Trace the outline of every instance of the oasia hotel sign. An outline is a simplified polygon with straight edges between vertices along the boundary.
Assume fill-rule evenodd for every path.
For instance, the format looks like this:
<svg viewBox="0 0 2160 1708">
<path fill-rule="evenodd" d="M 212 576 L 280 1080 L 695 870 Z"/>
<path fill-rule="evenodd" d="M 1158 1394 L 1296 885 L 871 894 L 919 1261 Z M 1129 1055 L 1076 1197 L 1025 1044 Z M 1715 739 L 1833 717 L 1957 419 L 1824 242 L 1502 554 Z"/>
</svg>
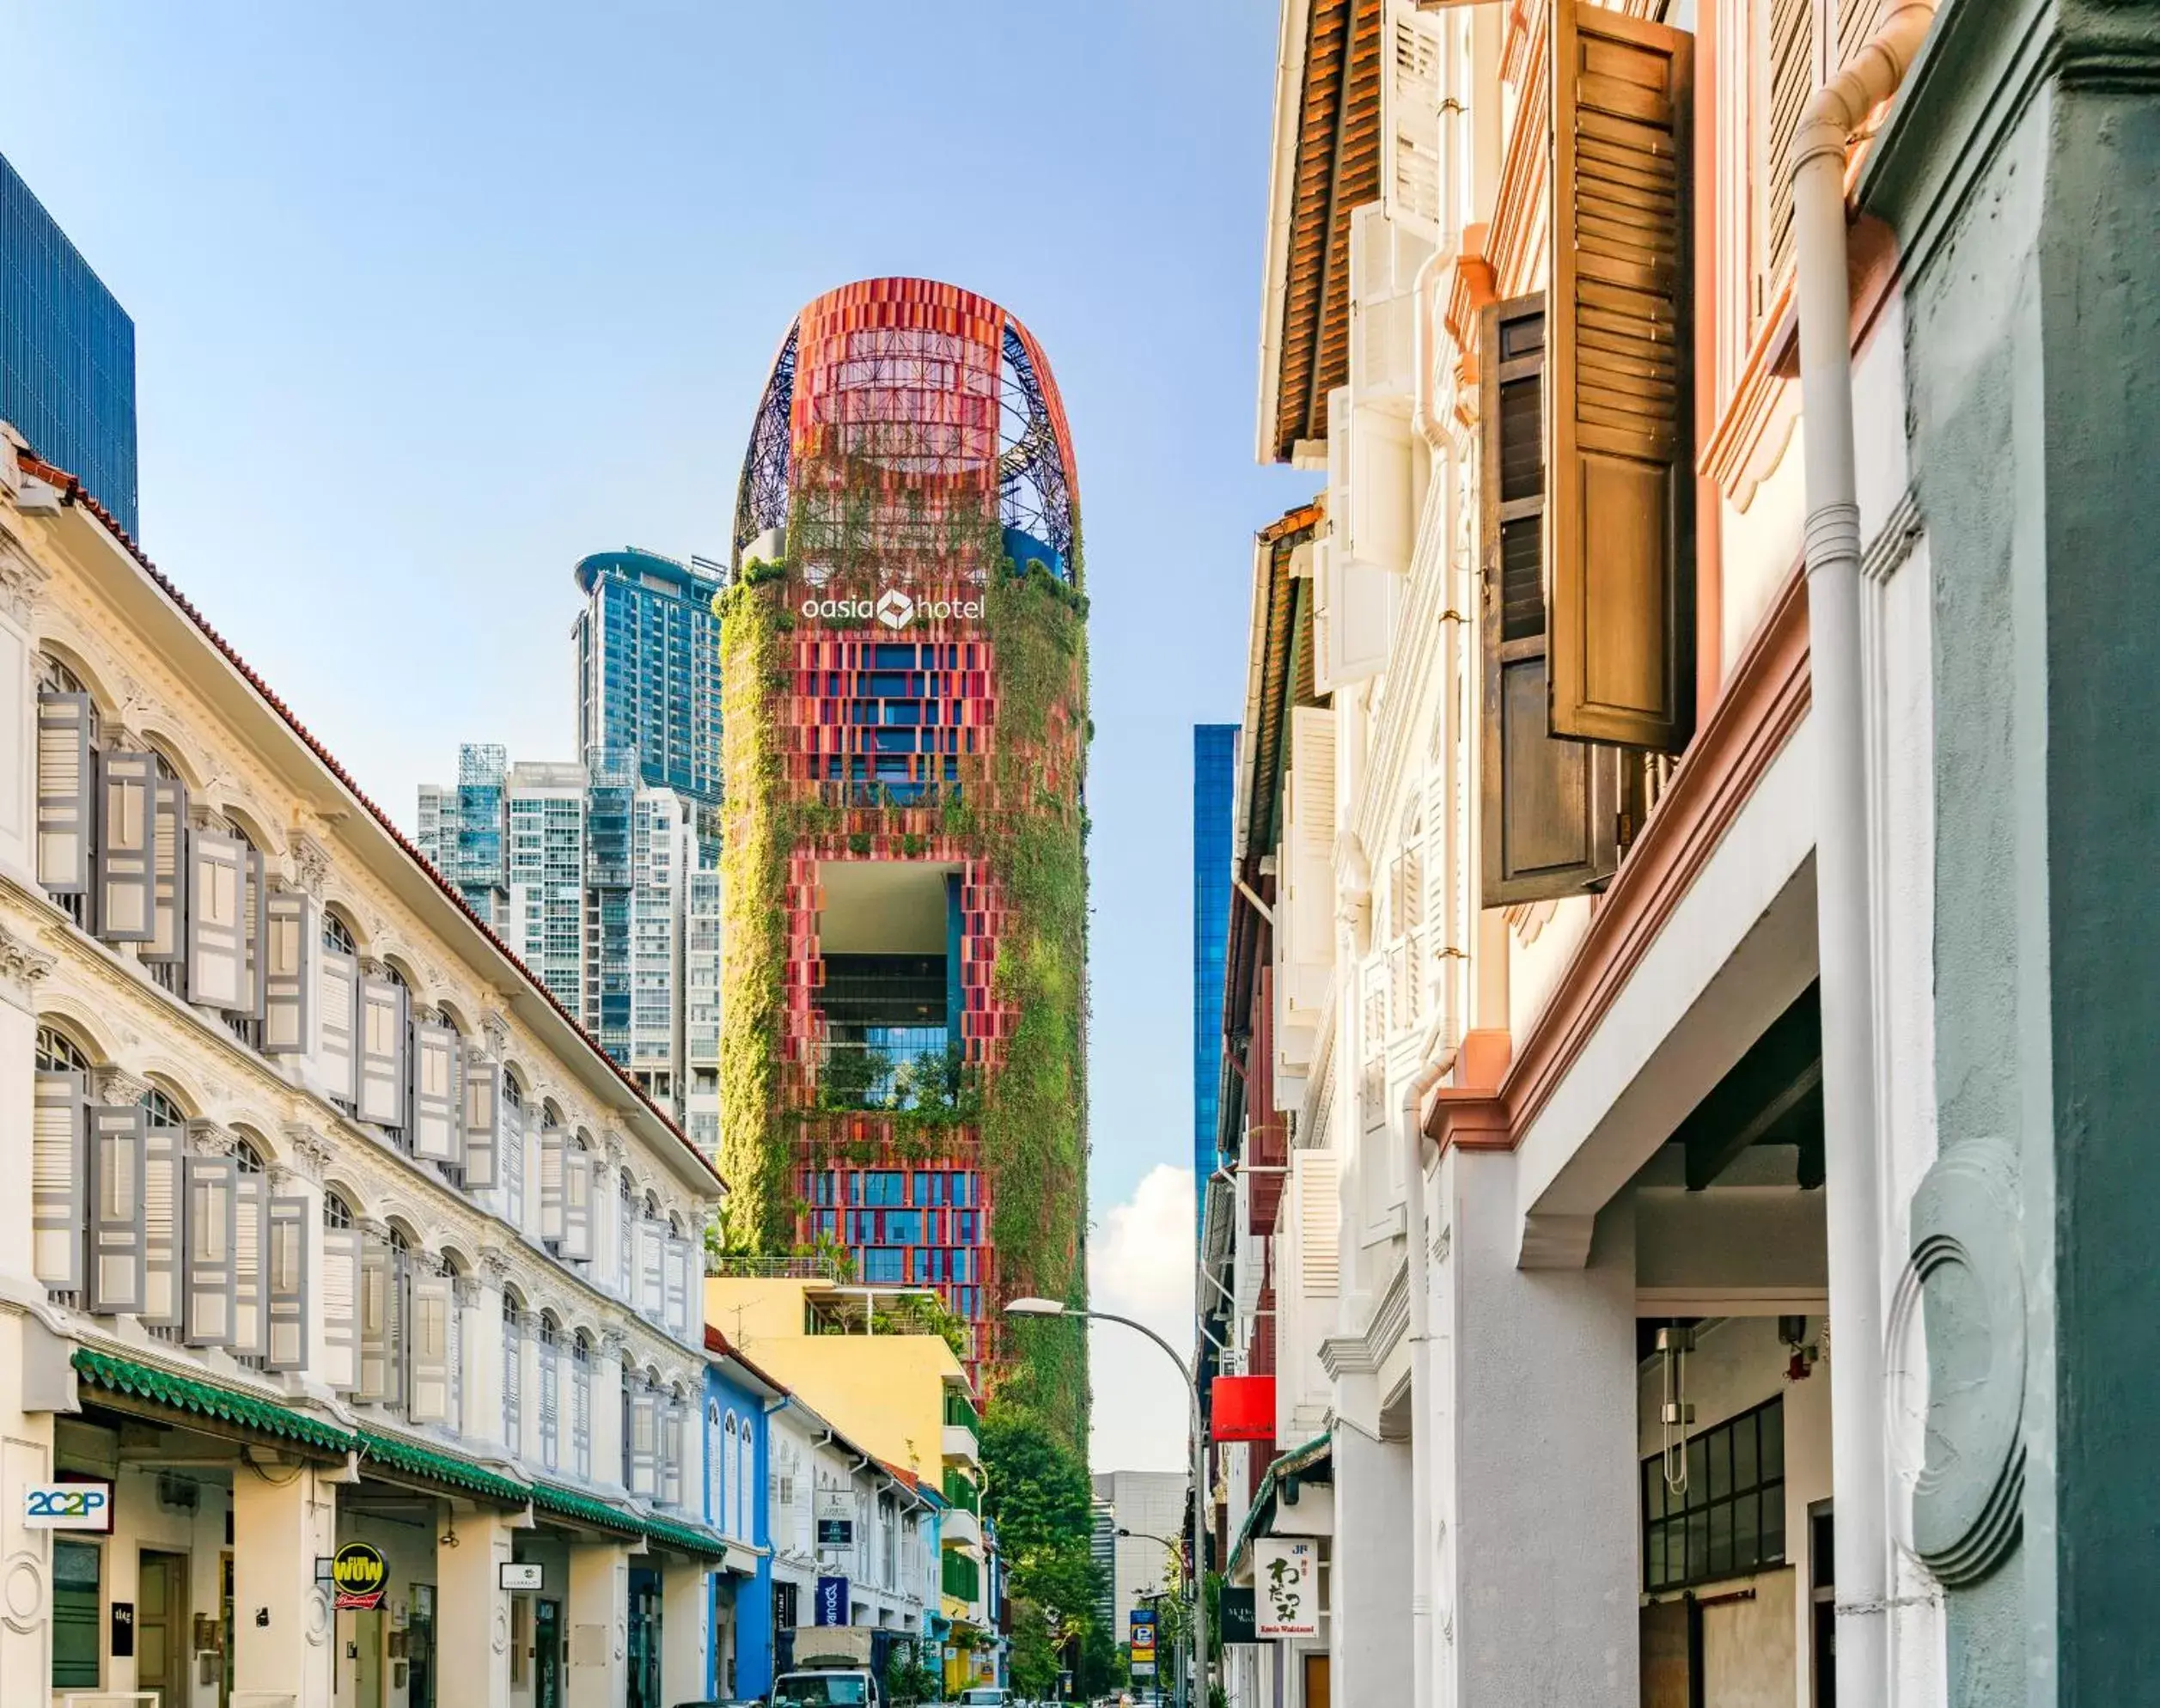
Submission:
<svg viewBox="0 0 2160 1708">
<path fill-rule="evenodd" d="M 980 597 L 965 600 L 918 600 L 900 589 L 888 589 L 876 598 L 804 599 L 798 608 L 802 618 L 826 622 L 877 623 L 894 631 L 907 628 L 918 620 L 979 620 L 984 615 L 985 601 Z"/>
</svg>

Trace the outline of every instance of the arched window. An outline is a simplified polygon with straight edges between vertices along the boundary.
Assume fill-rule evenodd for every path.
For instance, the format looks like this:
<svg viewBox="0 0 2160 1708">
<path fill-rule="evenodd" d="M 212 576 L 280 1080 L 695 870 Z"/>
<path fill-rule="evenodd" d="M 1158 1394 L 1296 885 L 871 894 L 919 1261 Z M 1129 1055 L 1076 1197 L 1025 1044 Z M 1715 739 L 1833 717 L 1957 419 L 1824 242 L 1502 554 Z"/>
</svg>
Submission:
<svg viewBox="0 0 2160 1708">
<path fill-rule="evenodd" d="M 723 1446 L 723 1413 L 717 1400 L 709 1400 L 705 1410 L 706 1513 L 708 1522 L 717 1528 L 725 1531 L 725 1471 L 728 1462 Z"/>
<path fill-rule="evenodd" d="M 575 1473 L 582 1479 L 589 1481 L 592 1473 L 591 1449 L 591 1340 L 582 1329 L 574 1335 L 571 1349 L 572 1382 L 572 1432 Z"/>
<path fill-rule="evenodd" d="M 758 1489 L 752 1416 L 747 1412 L 742 1418 L 735 1446 L 737 1536 L 747 1542 L 755 1542 L 754 1524 Z"/>
<path fill-rule="evenodd" d="M 322 1205 L 322 1222 L 326 1227 L 333 1229 L 351 1229 L 354 1224 L 354 1214 L 347 1200 L 338 1192 L 333 1190 L 325 1192 Z"/>
<path fill-rule="evenodd" d="M 513 1456 L 522 1453 L 522 1302 L 514 1291 L 505 1287 L 503 1296 L 503 1422 L 504 1443 Z"/>
<path fill-rule="evenodd" d="M 256 1146 L 245 1137 L 235 1138 L 233 1154 L 239 1173 L 259 1174 L 265 1171 L 264 1159 Z"/>
<path fill-rule="evenodd" d="M 333 952 L 347 955 L 357 955 L 357 948 L 355 937 L 346 921 L 333 911 L 326 908 L 323 912 L 320 936 L 322 946 Z"/>
<path fill-rule="evenodd" d="M 724 1416 L 721 1446 L 723 1463 L 722 1505 L 717 1524 L 724 1534 L 738 1535 L 743 1492 L 739 1479 L 740 1463 L 736 1450 L 738 1440 L 738 1422 L 736 1413 L 730 1408 Z"/>
<path fill-rule="evenodd" d="M 91 1064 L 84 1053 L 66 1034 L 50 1026 L 38 1028 L 35 1038 L 35 1064 L 38 1071 L 88 1073 Z"/>
<path fill-rule="evenodd" d="M 542 1464 L 551 1471 L 558 1468 L 559 1452 L 559 1406 L 560 1391 L 558 1355 L 559 1325 L 552 1312 L 542 1312 L 538 1330 L 538 1412 Z"/>
</svg>

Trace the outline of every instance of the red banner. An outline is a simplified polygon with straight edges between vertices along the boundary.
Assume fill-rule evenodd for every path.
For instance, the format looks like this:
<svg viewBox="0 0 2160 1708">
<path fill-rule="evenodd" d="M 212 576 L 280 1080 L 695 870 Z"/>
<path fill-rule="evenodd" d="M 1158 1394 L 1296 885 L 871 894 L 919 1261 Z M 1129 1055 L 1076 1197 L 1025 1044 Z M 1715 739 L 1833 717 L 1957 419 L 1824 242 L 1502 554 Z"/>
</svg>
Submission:
<svg viewBox="0 0 2160 1708">
<path fill-rule="evenodd" d="M 1272 1444 L 1275 1433 L 1275 1377 L 1272 1375 L 1240 1376 L 1217 1376 L 1211 1386 L 1211 1437 L 1217 1443 L 1259 1442 Z"/>
</svg>

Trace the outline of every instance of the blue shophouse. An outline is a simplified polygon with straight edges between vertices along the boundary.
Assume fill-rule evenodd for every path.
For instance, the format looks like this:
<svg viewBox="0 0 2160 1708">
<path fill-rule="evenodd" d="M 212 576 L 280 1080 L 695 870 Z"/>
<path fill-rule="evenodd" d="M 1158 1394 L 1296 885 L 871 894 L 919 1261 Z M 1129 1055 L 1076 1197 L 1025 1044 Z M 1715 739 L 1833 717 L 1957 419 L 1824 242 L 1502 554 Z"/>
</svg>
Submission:
<svg viewBox="0 0 2160 1708">
<path fill-rule="evenodd" d="M 769 1473 L 768 1408 L 785 1398 L 786 1390 L 734 1353 L 718 1331 L 708 1327 L 705 1412 L 705 1522 L 731 1542 L 723 1566 L 711 1575 L 711 1693 L 717 1699 L 739 1701 L 765 1696 L 773 1684 L 774 1624 L 767 1490 Z"/>
</svg>

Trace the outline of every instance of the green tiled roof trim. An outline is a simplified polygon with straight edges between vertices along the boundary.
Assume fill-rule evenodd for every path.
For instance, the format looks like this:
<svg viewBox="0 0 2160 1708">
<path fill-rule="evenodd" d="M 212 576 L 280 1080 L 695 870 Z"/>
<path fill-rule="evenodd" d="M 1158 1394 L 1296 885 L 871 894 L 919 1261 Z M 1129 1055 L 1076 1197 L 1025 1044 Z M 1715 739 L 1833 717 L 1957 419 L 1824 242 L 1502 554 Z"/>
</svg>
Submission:
<svg viewBox="0 0 2160 1708">
<path fill-rule="evenodd" d="M 260 1397 L 86 1348 L 77 1348 L 71 1361 L 81 1379 L 111 1393 L 152 1403 L 176 1411 L 339 1455 L 360 1448 L 361 1438 L 339 1427 Z"/>
<path fill-rule="evenodd" d="M 459 1457 L 435 1451 L 414 1443 L 364 1430 L 359 1431 L 359 1444 L 363 1461 L 372 1461 L 395 1470 L 518 1507 L 533 1497 L 523 1485 Z"/>
<path fill-rule="evenodd" d="M 1331 1430 L 1281 1455 L 1270 1463 L 1229 1551 L 1229 1561 L 1233 1567 L 1257 1527 L 1265 1521 L 1264 1515 L 1271 1511 L 1277 1486 L 1281 1479 L 1298 1473 L 1330 1453 L 1332 1443 Z"/>
<path fill-rule="evenodd" d="M 542 1482 L 534 1484 L 529 1494 L 535 1509 L 631 1535 L 643 1534 L 688 1552 L 716 1559 L 723 1557 L 729 1544 L 717 1534 L 700 1527 L 637 1514 L 559 1485 Z"/>
</svg>

